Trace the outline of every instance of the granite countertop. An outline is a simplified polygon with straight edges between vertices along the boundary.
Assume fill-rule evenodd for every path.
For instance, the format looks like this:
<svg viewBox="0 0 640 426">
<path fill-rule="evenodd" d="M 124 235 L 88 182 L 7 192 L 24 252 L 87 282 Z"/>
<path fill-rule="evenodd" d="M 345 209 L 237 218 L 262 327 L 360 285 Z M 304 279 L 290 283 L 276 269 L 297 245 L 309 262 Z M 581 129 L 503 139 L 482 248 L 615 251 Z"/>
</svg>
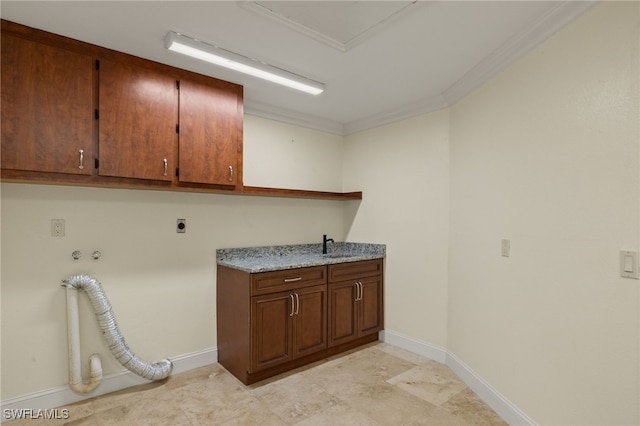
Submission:
<svg viewBox="0 0 640 426">
<path fill-rule="evenodd" d="M 242 248 L 218 249 L 216 252 L 217 264 L 252 273 L 291 269 L 295 268 L 315 266 L 384 258 L 386 254 L 386 245 L 377 244 L 341 242 L 327 244 L 327 254 L 322 255 L 322 244 L 311 244 Z"/>
</svg>

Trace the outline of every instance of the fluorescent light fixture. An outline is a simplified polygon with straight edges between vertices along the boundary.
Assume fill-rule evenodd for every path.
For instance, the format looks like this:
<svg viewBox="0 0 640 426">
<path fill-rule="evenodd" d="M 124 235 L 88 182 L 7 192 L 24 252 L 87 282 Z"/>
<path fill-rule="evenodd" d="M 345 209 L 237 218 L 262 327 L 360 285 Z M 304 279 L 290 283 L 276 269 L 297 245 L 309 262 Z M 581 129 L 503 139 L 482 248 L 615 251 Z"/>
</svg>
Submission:
<svg viewBox="0 0 640 426">
<path fill-rule="evenodd" d="M 325 88 L 324 84 L 256 60 L 174 32 L 169 32 L 166 37 L 166 48 L 207 62 L 282 85 L 315 95 L 322 93 Z"/>
</svg>

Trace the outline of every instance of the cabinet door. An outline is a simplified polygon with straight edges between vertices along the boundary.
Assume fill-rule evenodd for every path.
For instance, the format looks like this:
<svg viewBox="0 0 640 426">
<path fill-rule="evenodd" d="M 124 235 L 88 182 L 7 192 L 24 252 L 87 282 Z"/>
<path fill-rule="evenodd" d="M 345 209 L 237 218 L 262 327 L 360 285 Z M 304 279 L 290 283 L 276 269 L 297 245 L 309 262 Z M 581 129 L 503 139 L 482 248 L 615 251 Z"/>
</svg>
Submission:
<svg viewBox="0 0 640 426">
<path fill-rule="evenodd" d="M 290 292 L 283 292 L 253 297 L 251 304 L 252 332 L 251 341 L 251 359 L 252 371 L 263 369 L 289 361 L 293 358 L 292 347 L 293 349 L 292 319 L 294 312 L 294 299 Z"/>
<path fill-rule="evenodd" d="M 94 105 L 93 100 L 93 59 L 88 56 L 3 34 L 1 40 L 1 59 L 2 63 L 1 84 L 1 168 L 8 169 L 90 175 L 92 170 L 93 154 Z"/>
<path fill-rule="evenodd" d="M 99 81 L 99 152 L 100 156 L 99 175 L 167 181 L 172 181 L 176 165 L 175 157 L 177 140 L 176 128 L 178 117 L 178 91 L 175 79 L 158 71 L 128 63 L 103 60 L 100 62 Z"/>
<path fill-rule="evenodd" d="M 180 91 L 179 180 L 183 182 L 225 185 L 237 185 L 239 173 L 238 151 L 241 146 L 240 142 L 242 122 L 238 109 L 238 94 L 221 87 L 193 82 L 186 80 L 180 80 Z"/>
<path fill-rule="evenodd" d="M 361 297 L 358 303 L 358 333 L 360 336 L 377 332 L 383 329 L 382 282 L 382 277 L 378 276 L 359 280 L 361 287 Z"/>
<path fill-rule="evenodd" d="M 294 350 L 293 354 L 294 358 L 304 356 L 321 350 L 327 348 L 327 289 L 325 285 L 307 288 L 298 289 L 293 292 L 296 304 L 294 315 Z"/>
<path fill-rule="evenodd" d="M 328 285 L 329 293 L 329 302 L 328 311 L 329 319 L 328 346 L 331 347 L 356 338 L 358 334 L 356 299 L 357 292 L 355 282 L 350 281 L 346 282 L 334 283 Z"/>
</svg>

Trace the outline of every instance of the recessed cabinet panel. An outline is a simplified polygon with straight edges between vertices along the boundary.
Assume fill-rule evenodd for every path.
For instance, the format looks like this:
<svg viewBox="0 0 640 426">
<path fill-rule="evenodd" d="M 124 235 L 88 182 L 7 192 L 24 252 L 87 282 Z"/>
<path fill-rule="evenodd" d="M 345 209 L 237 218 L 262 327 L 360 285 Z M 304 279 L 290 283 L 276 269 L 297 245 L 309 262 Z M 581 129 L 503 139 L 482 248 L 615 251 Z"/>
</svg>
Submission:
<svg viewBox="0 0 640 426">
<path fill-rule="evenodd" d="M 289 293 L 285 292 L 256 297 L 252 298 L 251 316 L 252 320 L 252 363 L 253 369 L 265 368 L 285 362 L 293 358 L 292 347 L 293 340 L 291 314 L 293 307 L 293 303 Z"/>
<path fill-rule="evenodd" d="M 93 66 L 92 57 L 3 34 L 1 40 L 1 60 L 2 64 L 1 83 L 1 168 L 8 169 L 89 175 L 92 171 L 94 141 L 93 136 L 94 120 L 93 87 Z"/>
<path fill-rule="evenodd" d="M 328 266 L 330 279 L 328 285 L 329 297 L 329 327 L 328 346 L 334 346 L 368 335 L 376 333 L 383 329 L 383 277 L 382 272 L 383 264 L 381 260 L 370 260 L 332 265 Z M 350 277 L 344 281 L 332 281 L 331 277 Z"/>
<path fill-rule="evenodd" d="M 294 328 L 295 332 L 294 337 L 294 358 L 302 356 L 325 349 L 327 345 L 327 290 L 326 285 L 295 290 L 294 297 L 296 309 L 294 311 Z"/>
<path fill-rule="evenodd" d="M 329 285 L 329 305 L 328 309 L 330 321 L 329 326 L 329 338 L 328 345 L 333 346 L 357 338 L 358 334 L 357 323 L 356 296 L 357 292 L 356 285 L 351 282 L 343 282 Z"/>
<path fill-rule="evenodd" d="M 383 329 L 382 293 L 382 276 L 377 277 L 373 277 L 360 280 L 361 294 L 360 298 L 359 315 L 360 335 L 379 331 Z"/>
<path fill-rule="evenodd" d="M 237 93 L 211 84 L 202 84 L 187 80 L 180 80 L 180 108 L 179 181 L 186 182 L 236 186 L 240 171 L 238 162 L 242 123 L 238 108 L 239 101 Z"/>
<path fill-rule="evenodd" d="M 176 163 L 175 158 L 177 139 L 176 127 L 178 118 L 178 92 L 175 78 L 163 73 L 143 67 L 122 62 L 101 60 L 99 75 L 99 148 L 100 154 L 99 175 L 107 176 L 172 181 L 175 174 Z"/>
</svg>

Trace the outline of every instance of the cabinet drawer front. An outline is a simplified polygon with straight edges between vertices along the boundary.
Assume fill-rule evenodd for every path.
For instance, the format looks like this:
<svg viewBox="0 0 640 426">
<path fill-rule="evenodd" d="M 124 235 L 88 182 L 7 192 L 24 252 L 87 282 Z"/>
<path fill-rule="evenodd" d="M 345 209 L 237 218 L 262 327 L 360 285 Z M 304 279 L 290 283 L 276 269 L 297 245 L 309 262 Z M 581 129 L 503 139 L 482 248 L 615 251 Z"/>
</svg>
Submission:
<svg viewBox="0 0 640 426">
<path fill-rule="evenodd" d="M 382 274 L 382 259 L 373 259 L 375 260 L 370 260 L 329 265 L 328 270 L 329 282 L 335 282 L 361 278 L 369 276 L 380 275 Z"/>
<path fill-rule="evenodd" d="M 322 284 L 326 284 L 327 271 L 326 266 L 319 266 L 315 267 L 301 268 L 294 269 L 253 274 L 251 277 L 251 292 L 252 296 L 288 290 Z"/>
</svg>

